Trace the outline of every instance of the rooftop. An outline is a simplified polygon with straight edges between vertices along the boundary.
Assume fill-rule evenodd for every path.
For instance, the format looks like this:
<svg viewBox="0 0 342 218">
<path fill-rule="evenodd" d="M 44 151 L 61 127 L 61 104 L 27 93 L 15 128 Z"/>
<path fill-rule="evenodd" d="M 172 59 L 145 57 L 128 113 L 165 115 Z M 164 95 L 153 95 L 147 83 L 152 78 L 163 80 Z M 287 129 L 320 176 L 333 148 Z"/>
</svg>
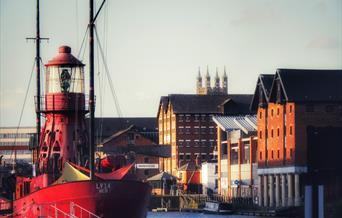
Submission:
<svg viewBox="0 0 342 218">
<path fill-rule="evenodd" d="M 213 121 L 223 130 L 227 132 L 235 130 L 241 130 L 246 134 L 257 131 L 257 119 L 256 115 L 248 115 L 244 116 L 217 116 L 213 117 Z"/>
</svg>

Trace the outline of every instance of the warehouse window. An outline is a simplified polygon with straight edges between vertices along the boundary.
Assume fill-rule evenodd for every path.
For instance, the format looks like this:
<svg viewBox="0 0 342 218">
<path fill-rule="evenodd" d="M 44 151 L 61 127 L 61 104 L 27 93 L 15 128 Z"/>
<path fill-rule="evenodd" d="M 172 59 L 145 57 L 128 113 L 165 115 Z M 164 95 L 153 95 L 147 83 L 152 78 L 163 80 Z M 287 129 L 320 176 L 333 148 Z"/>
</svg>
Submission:
<svg viewBox="0 0 342 218">
<path fill-rule="evenodd" d="M 334 105 L 327 105 L 325 109 L 326 109 L 326 112 L 331 113 L 329 112 L 334 112 Z"/>
<path fill-rule="evenodd" d="M 314 105 L 308 104 L 310 105 L 306 105 L 306 112 L 314 112 Z"/>
</svg>

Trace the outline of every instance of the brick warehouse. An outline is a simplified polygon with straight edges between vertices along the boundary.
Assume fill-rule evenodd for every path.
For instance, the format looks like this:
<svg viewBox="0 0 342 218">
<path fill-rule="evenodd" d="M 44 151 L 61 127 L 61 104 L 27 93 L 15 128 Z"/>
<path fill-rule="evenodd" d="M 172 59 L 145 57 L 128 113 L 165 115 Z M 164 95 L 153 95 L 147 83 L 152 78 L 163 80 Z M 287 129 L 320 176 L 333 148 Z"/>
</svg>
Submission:
<svg viewBox="0 0 342 218">
<path fill-rule="evenodd" d="M 157 142 L 153 141 L 153 138 L 148 137 L 142 133 L 141 133 L 140 129 L 132 125 L 127 128 L 114 133 L 113 135 L 103 140 L 98 147 L 103 147 L 101 148 L 110 147 L 121 147 L 119 146 L 128 147 L 133 145 L 140 146 L 150 146 L 157 145 Z M 144 180 L 159 173 L 158 162 L 159 164 L 159 157 L 152 156 L 131 152 L 127 153 L 122 153 L 130 158 L 127 159 L 133 159 L 135 163 L 135 169 L 132 170 L 132 173 L 140 180 Z M 101 158 L 107 155 L 107 154 L 98 153 Z M 116 155 L 119 153 L 115 153 Z"/>
<path fill-rule="evenodd" d="M 216 126 L 212 120 L 212 116 L 217 115 L 229 114 L 236 115 L 249 113 L 249 104 L 253 95 L 231 95 L 225 94 L 220 88 L 221 92 L 202 92 L 198 94 L 171 94 L 167 96 L 161 96 L 158 113 L 159 144 L 171 144 L 171 158 L 165 158 L 160 161 L 160 169 L 176 175 L 178 168 L 187 163 L 195 160 L 199 163 L 213 159 L 216 148 L 216 143 L 217 139 L 216 132 Z M 212 90 L 210 87 L 210 78 L 207 73 L 207 79 L 206 84 L 207 90 Z M 201 80 L 197 79 L 197 88 L 201 86 Z M 220 84 L 217 79 L 215 85 Z"/>
<path fill-rule="evenodd" d="M 275 75 L 259 75 L 254 97 L 251 106 L 252 111 L 257 111 L 258 123 L 258 175 L 260 184 L 259 193 L 259 205 L 266 207 L 275 207 L 298 206 L 302 204 L 304 196 L 304 187 L 309 166 L 307 157 L 310 150 L 307 131 L 308 127 L 342 127 L 342 70 L 308 70 L 278 69 Z M 325 150 L 322 147 L 322 156 Z"/>
</svg>

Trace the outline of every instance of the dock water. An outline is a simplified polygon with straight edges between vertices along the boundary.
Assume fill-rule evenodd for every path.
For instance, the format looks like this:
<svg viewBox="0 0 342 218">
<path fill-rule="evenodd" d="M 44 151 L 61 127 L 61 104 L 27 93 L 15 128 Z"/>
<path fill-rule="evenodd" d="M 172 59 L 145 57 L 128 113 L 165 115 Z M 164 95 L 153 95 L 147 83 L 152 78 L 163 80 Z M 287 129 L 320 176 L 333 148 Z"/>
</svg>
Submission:
<svg viewBox="0 0 342 218">
<path fill-rule="evenodd" d="M 300 217 L 303 212 L 303 207 L 280 208 L 282 209 L 270 208 L 261 208 L 254 204 L 252 198 L 239 198 L 229 199 L 222 196 L 211 196 L 195 194 L 182 194 L 177 196 L 167 195 L 162 196 L 160 195 L 153 195 L 150 200 L 149 210 L 155 212 L 184 212 L 199 213 L 203 212 L 203 209 L 206 201 L 214 201 L 230 203 L 232 204 L 236 215 L 252 216 L 271 217 L 281 216 L 284 217 Z"/>
</svg>

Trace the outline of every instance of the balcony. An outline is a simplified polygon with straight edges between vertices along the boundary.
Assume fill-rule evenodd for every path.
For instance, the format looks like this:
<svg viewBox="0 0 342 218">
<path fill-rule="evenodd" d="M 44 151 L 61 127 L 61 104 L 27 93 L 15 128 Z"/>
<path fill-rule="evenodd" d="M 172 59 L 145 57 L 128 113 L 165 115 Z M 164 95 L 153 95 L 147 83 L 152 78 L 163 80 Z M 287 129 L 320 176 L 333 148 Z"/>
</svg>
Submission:
<svg viewBox="0 0 342 218">
<path fill-rule="evenodd" d="M 38 98 L 36 95 L 35 98 L 35 103 L 36 111 L 44 113 L 55 112 L 71 112 L 75 111 L 85 113 L 89 112 L 89 98 L 83 94 L 75 93 L 59 93 L 57 94 L 50 94 L 43 96 L 39 97 L 40 102 L 40 108 L 38 111 Z"/>
</svg>

